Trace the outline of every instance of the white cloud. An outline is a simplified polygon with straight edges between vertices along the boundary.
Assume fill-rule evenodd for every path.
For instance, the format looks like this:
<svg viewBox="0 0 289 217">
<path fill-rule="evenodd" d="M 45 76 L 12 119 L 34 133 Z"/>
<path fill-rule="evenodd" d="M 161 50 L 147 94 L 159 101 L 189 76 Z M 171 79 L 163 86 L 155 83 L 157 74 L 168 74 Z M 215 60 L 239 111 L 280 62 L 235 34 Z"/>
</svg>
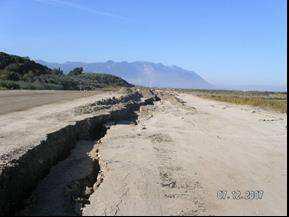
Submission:
<svg viewBox="0 0 289 217">
<path fill-rule="evenodd" d="M 58 5 L 60 5 L 71 8 L 88 12 L 94 14 L 98 15 L 103 16 L 109 17 L 117 19 L 124 21 L 128 21 L 129 19 L 123 16 L 117 14 L 106 12 L 100 11 L 90 8 L 86 7 L 82 5 L 66 1 L 62 0 L 33 0 L 40 3 Z"/>
</svg>

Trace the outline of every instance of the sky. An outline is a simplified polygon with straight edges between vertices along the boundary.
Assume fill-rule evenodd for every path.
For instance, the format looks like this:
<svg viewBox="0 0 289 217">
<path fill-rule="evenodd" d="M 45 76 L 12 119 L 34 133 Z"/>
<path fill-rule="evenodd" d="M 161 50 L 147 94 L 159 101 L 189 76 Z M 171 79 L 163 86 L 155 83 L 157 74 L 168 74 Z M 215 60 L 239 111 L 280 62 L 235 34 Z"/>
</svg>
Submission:
<svg viewBox="0 0 289 217">
<path fill-rule="evenodd" d="M 52 62 L 78 61 L 95 62 L 111 60 L 118 61 L 149 61 L 171 65 L 176 65 L 196 72 L 210 82 L 217 85 L 287 85 L 287 4 L 285 0 L 144 0 L 140 1 L 132 0 L 13 0 L 0 0 L 0 51 Z"/>
</svg>

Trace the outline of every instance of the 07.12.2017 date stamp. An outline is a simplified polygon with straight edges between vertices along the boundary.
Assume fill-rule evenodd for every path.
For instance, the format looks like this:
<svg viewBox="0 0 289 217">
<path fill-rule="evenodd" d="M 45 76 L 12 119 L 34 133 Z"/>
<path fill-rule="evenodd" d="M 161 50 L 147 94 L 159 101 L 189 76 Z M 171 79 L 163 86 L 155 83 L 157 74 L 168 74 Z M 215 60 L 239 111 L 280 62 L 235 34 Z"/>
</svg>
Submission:
<svg viewBox="0 0 289 217">
<path fill-rule="evenodd" d="M 217 190 L 216 198 L 219 200 L 262 200 L 264 195 L 264 191 L 262 190 L 251 190 L 243 191 L 243 192 L 239 190 L 230 191 L 224 190 L 219 190 L 218 192 Z"/>
</svg>

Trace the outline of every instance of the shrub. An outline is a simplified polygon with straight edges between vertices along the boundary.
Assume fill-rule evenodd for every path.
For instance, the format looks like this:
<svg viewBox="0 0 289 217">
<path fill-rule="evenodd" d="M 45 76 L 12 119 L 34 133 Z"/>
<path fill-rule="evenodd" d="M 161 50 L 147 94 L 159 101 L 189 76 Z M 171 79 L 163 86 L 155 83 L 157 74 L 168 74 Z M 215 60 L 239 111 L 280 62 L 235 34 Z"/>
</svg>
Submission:
<svg viewBox="0 0 289 217">
<path fill-rule="evenodd" d="M 20 85 L 13 81 L 5 80 L 0 80 L 0 89 L 20 89 Z"/>
</svg>

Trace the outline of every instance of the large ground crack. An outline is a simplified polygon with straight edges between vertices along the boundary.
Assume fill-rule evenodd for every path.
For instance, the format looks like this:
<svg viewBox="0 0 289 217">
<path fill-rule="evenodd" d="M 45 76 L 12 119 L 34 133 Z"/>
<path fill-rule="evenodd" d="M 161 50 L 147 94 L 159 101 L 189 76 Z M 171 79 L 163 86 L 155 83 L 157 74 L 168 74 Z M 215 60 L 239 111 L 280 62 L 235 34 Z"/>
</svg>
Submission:
<svg viewBox="0 0 289 217">
<path fill-rule="evenodd" d="M 97 115 L 77 122 L 51 134 L 47 135 L 47 139 L 43 141 L 36 147 L 28 151 L 22 156 L 19 159 L 1 166 L 0 171 L 0 215 L 13 215 L 17 214 L 36 215 L 81 215 L 81 210 L 83 206 L 89 202 L 88 197 L 94 190 L 93 186 L 97 186 L 101 181 L 100 169 L 98 152 L 95 144 L 105 135 L 107 128 L 107 123 L 121 123 L 123 124 L 136 123 L 137 115 L 136 111 L 142 106 L 153 103 L 158 98 L 154 95 L 148 98 L 143 99 L 141 93 L 137 93 L 127 97 L 123 97 L 118 100 L 110 100 L 100 103 L 95 103 L 95 105 L 112 103 L 114 106 L 116 101 L 122 104 L 105 114 Z"/>
</svg>

